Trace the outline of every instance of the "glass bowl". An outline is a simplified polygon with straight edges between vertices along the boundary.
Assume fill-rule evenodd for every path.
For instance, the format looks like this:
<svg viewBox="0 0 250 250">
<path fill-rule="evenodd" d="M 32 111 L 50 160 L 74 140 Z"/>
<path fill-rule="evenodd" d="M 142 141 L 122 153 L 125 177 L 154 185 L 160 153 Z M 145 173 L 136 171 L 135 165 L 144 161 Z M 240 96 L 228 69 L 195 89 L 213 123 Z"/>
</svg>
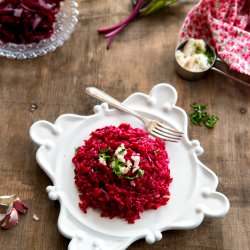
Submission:
<svg viewBox="0 0 250 250">
<path fill-rule="evenodd" d="M 63 45 L 65 41 L 69 38 L 74 29 L 75 26 L 78 21 L 78 7 L 77 0 L 65 0 L 62 4 L 60 10 L 57 15 L 56 21 L 54 24 L 54 32 L 50 38 L 42 40 L 38 43 L 24 44 L 4 43 L 0 41 L 0 55 L 8 58 L 19 59 L 26 59 L 33 58 L 44 55 L 55 50 L 58 47 Z"/>
</svg>

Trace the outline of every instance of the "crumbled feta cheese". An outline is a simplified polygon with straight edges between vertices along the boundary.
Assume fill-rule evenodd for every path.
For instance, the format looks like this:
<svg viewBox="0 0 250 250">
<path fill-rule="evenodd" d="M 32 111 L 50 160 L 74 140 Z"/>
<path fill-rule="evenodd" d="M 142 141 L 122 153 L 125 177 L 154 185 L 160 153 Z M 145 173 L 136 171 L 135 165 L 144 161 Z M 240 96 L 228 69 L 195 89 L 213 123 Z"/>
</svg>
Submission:
<svg viewBox="0 0 250 250">
<path fill-rule="evenodd" d="M 131 167 L 121 166 L 120 169 L 121 173 L 124 174 L 128 173 Z"/>
<path fill-rule="evenodd" d="M 175 54 L 176 59 L 179 64 L 184 68 L 189 71 L 194 72 L 199 72 L 207 70 L 211 65 L 209 64 L 207 55 L 205 55 L 206 49 L 206 43 L 201 39 L 189 39 L 187 43 L 185 45 L 182 51 L 181 50 L 177 50 Z M 199 53 L 196 52 L 199 51 Z"/>
<path fill-rule="evenodd" d="M 195 54 L 187 60 L 186 59 L 186 63 L 184 65 L 185 68 L 190 71 L 195 72 L 199 72 L 207 69 L 208 67 L 208 57 L 203 54 Z"/>
<path fill-rule="evenodd" d="M 104 164 L 102 165 L 107 165 L 106 161 L 103 157 L 99 157 L 99 163 Z"/>
<path fill-rule="evenodd" d="M 122 160 L 120 161 L 125 162 L 125 160 L 124 156 L 126 155 L 127 151 L 124 145 L 125 144 L 122 144 L 116 149 L 115 154 L 118 160 Z"/>
<path fill-rule="evenodd" d="M 138 155 L 135 155 L 131 156 L 131 158 L 134 162 L 132 173 L 136 172 L 139 168 L 140 158 L 140 156 Z"/>
<path fill-rule="evenodd" d="M 132 162 L 129 160 L 128 159 L 127 163 L 126 163 L 128 168 L 130 169 L 132 166 Z"/>
<path fill-rule="evenodd" d="M 119 168 L 119 170 L 115 170 L 119 172 L 119 175 L 124 175 L 128 173 L 133 167 L 132 172 L 133 173 L 140 169 L 139 165 L 140 161 L 140 156 L 138 155 L 133 155 L 132 154 L 131 159 L 126 161 L 125 156 L 127 153 L 127 151 L 123 143 L 119 146 L 118 146 L 112 158 L 112 162 L 109 164 L 114 168 L 120 167 Z M 99 154 L 99 162 L 104 165 L 107 165 L 105 155 Z M 130 161 L 133 160 L 133 164 L 132 161 Z"/>
<path fill-rule="evenodd" d="M 205 44 L 204 40 L 200 39 L 194 39 L 192 38 L 188 40 L 183 49 L 183 53 L 187 56 L 190 56 L 195 55 L 197 50 L 198 50 L 202 53 L 205 53 L 206 49 L 206 42 Z"/>
</svg>

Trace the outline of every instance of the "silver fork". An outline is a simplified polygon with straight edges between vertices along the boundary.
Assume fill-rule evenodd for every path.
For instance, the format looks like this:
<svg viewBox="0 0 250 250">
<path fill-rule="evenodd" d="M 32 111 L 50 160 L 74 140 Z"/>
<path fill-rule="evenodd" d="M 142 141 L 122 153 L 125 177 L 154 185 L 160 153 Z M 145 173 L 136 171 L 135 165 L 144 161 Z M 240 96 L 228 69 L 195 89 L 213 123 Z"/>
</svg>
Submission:
<svg viewBox="0 0 250 250">
<path fill-rule="evenodd" d="M 142 121 L 143 121 L 146 127 L 147 132 L 152 135 L 161 139 L 172 142 L 178 142 L 181 138 L 183 134 L 183 133 L 173 129 L 166 125 L 162 123 L 155 120 L 149 119 L 145 117 L 130 109 L 126 106 L 117 100 L 101 90 L 97 88 L 93 87 L 87 87 L 86 89 L 86 93 L 91 96 L 102 101 L 107 103 L 112 106 L 118 109 L 128 113 L 138 118 Z"/>
</svg>

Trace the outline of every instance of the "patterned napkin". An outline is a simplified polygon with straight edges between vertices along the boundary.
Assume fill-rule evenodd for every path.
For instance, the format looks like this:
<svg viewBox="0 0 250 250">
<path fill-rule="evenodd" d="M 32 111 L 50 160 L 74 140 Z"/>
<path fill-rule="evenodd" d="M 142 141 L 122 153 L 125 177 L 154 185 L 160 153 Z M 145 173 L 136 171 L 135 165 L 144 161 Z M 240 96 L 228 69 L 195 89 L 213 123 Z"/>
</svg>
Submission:
<svg viewBox="0 0 250 250">
<path fill-rule="evenodd" d="M 250 76 L 250 0 L 201 0 L 199 4 L 197 5 L 190 11 L 185 19 L 180 35 L 180 39 L 183 40 L 189 38 L 201 38 L 215 48 L 218 54 L 229 66 L 232 69 Z"/>
</svg>

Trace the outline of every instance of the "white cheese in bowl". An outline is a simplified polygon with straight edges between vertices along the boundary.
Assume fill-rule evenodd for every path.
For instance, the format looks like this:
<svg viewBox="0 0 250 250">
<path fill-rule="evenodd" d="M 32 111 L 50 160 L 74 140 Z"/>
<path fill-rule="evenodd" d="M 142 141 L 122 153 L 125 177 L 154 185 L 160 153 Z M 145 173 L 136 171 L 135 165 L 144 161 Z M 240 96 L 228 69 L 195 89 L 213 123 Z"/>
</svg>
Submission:
<svg viewBox="0 0 250 250">
<path fill-rule="evenodd" d="M 176 51 L 175 55 L 176 59 L 180 66 L 181 66 L 185 69 L 192 72 L 201 72 L 206 70 L 210 68 L 211 67 L 211 63 L 209 62 L 209 58 L 207 54 L 207 49 L 205 41 L 201 39 L 194 39 L 190 38 L 187 42 L 182 49 Z"/>
</svg>

